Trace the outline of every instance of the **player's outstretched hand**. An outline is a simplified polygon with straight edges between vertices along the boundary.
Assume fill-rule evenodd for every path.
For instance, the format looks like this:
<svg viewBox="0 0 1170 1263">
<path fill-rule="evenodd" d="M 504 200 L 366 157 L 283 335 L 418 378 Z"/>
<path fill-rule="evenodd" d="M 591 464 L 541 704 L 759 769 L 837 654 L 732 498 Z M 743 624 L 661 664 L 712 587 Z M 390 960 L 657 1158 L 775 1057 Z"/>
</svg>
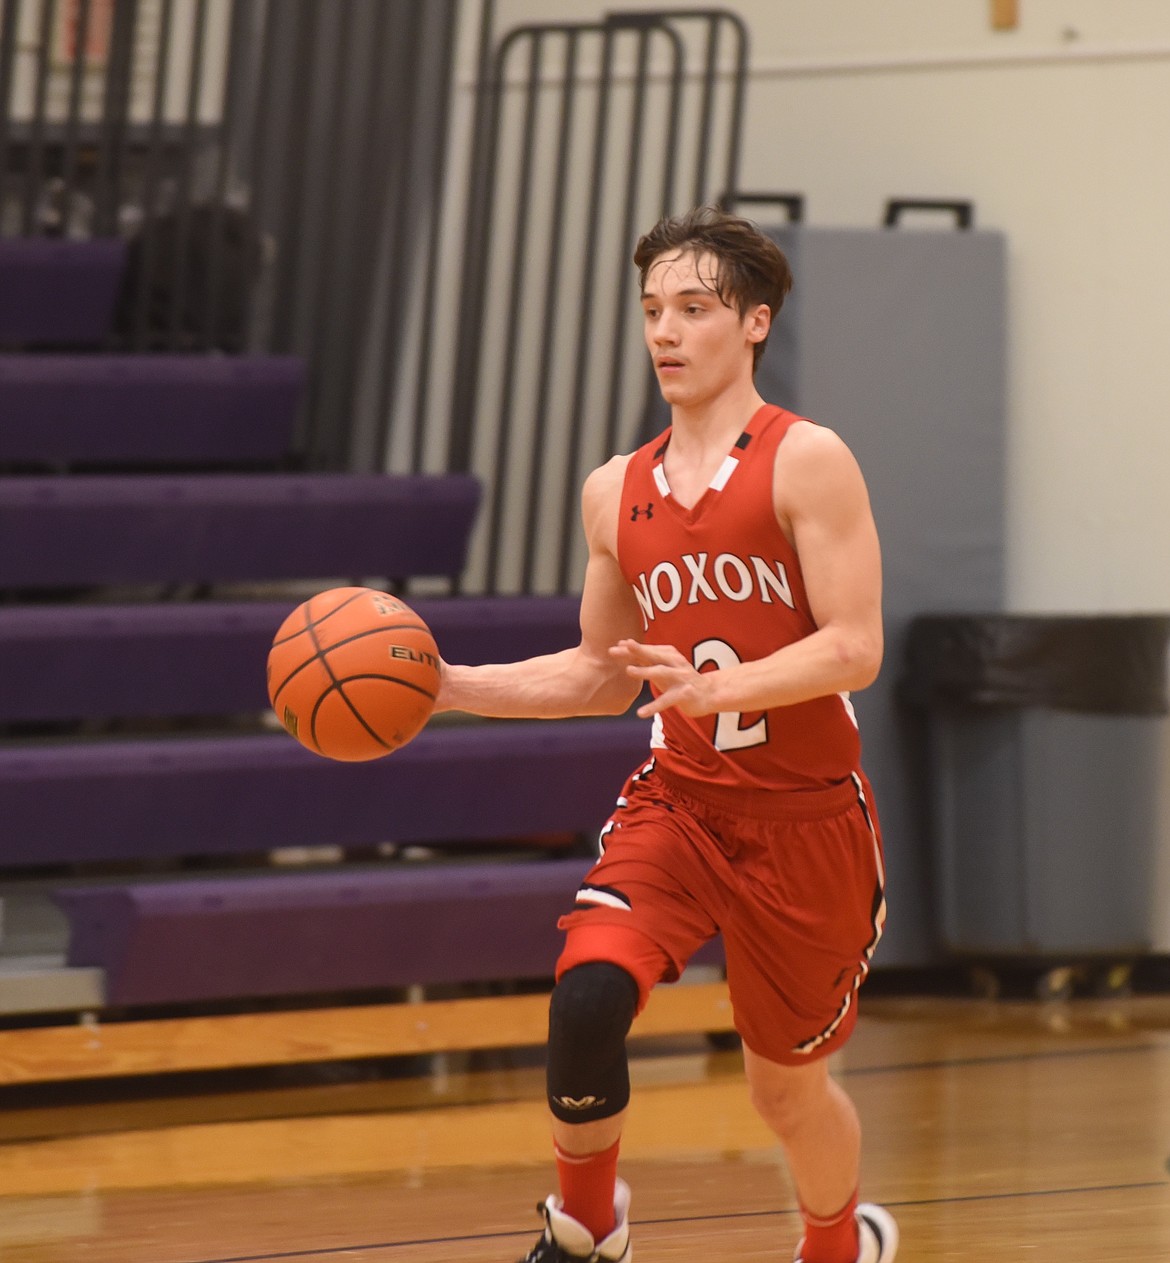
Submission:
<svg viewBox="0 0 1170 1263">
<path fill-rule="evenodd" d="M 711 712 L 706 678 L 674 646 L 642 643 L 625 638 L 609 649 L 611 656 L 625 664 L 627 672 L 632 678 L 649 682 L 659 695 L 636 710 L 639 717 L 646 718 L 673 706 L 689 716 L 700 716 Z"/>
</svg>

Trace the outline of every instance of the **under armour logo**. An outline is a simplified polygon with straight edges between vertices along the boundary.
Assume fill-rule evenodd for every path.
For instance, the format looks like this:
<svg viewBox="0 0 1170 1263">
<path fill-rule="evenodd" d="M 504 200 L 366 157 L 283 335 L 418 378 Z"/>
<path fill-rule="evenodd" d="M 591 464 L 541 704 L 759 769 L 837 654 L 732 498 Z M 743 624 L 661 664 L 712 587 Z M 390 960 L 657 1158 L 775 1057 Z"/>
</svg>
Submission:
<svg viewBox="0 0 1170 1263">
<path fill-rule="evenodd" d="M 649 502 L 643 507 L 635 505 L 632 508 L 630 520 L 634 522 L 638 521 L 640 515 L 644 515 L 648 519 L 652 519 L 654 506 L 653 502 Z"/>
<path fill-rule="evenodd" d="M 587 1095 L 579 1098 L 564 1096 L 553 1097 L 555 1103 L 568 1110 L 584 1110 L 606 1104 L 606 1098 L 599 1098 L 594 1095 Z"/>
</svg>

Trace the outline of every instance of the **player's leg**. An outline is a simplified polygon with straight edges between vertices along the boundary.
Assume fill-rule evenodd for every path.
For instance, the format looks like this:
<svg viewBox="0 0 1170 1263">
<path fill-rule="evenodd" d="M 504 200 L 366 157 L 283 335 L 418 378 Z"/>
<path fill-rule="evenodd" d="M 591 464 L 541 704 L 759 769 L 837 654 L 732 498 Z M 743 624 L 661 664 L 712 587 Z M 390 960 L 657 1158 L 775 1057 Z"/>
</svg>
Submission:
<svg viewBox="0 0 1170 1263">
<path fill-rule="evenodd" d="M 620 1139 L 630 1093 L 626 1037 L 640 1003 L 640 988 L 629 968 L 603 959 L 585 959 L 575 964 L 570 956 L 550 1000 L 546 1082 L 560 1195 L 548 1196 L 541 1208 L 547 1227 L 524 1263 L 567 1263 L 571 1260 L 594 1259 L 615 1263 L 629 1258 L 629 1189 L 616 1177 Z M 593 946 L 570 945 L 590 957 L 608 951 L 620 956 L 620 934 L 616 945 L 595 927 L 589 934 Z"/>
<path fill-rule="evenodd" d="M 743 1047 L 745 1069 L 753 1106 L 782 1143 L 803 1208 L 822 1219 L 840 1211 L 858 1186 L 861 1130 L 856 1112 L 848 1096 L 829 1075 L 824 1058 L 802 1066 L 780 1065 Z"/>
<path fill-rule="evenodd" d="M 586 877 L 571 912 L 559 922 L 567 937 L 550 1006 L 547 1084 L 560 1192 L 543 1203 L 546 1230 L 525 1263 L 565 1263 L 574 1259 L 625 1260 L 629 1251 L 629 1189 L 616 1175 L 621 1132 L 630 1091 L 625 1041 L 632 1022 L 658 980 L 677 977 L 692 952 L 715 933 L 715 924 L 690 893 L 698 879 L 686 876 L 686 814 L 665 808 L 655 794 L 629 783 L 608 829 L 606 852 Z"/>
<path fill-rule="evenodd" d="M 887 1211 L 857 1204 L 861 1128 L 853 1103 L 828 1073 L 828 1056 L 850 1038 L 857 1016 L 857 996 L 884 922 L 884 872 L 879 838 L 859 783 L 857 797 L 848 802 L 846 787 L 832 793 L 843 800 L 824 818 L 784 820 L 741 826 L 743 880 L 732 920 L 724 926 L 730 992 L 744 1046 L 745 1067 L 754 1106 L 782 1143 L 800 1203 L 805 1231 L 798 1258 L 804 1263 L 891 1263 L 897 1250 L 897 1229 Z"/>
<path fill-rule="evenodd" d="M 858 1192 L 861 1128 L 852 1100 L 829 1074 L 825 1057 L 799 1067 L 773 1062 L 753 1052 L 745 1044 L 744 1061 L 752 1102 L 758 1113 L 780 1140 L 796 1190 L 804 1223 L 804 1237 L 798 1248 L 798 1263 L 893 1263 L 899 1241 L 894 1219 L 880 1207 L 858 1203 Z"/>
<path fill-rule="evenodd" d="M 619 1210 L 615 1208 L 619 1143 L 630 1093 L 626 1038 L 639 1004 L 639 986 L 627 969 L 605 960 L 590 960 L 568 969 L 558 980 L 550 1002 L 546 1083 L 563 1212 L 588 1230 L 594 1242 L 604 1242 L 618 1226 Z"/>
</svg>

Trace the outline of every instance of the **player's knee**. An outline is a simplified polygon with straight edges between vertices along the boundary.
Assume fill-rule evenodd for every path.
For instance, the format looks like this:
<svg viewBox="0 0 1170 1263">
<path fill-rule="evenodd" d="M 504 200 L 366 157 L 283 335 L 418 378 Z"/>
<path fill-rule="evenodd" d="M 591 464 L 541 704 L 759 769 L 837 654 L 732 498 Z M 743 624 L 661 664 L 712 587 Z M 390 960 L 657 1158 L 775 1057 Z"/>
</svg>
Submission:
<svg viewBox="0 0 1170 1263">
<path fill-rule="evenodd" d="M 782 1085 L 749 1083 L 749 1092 L 751 1103 L 756 1111 L 775 1133 L 783 1137 L 799 1128 L 806 1110 L 806 1104 L 801 1094 Z"/>
<path fill-rule="evenodd" d="M 774 1066 L 765 1074 L 756 1066 L 748 1077 L 750 1099 L 757 1112 L 776 1134 L 783 1139 L 800 1132 L 812 1121 L 818 1119 L 830 1104 L 827 1098 L 833 1090 L 829 1079 L 817 1073 L 810 1073 L 794 1069 L 783 1070 Z"/>
<path fill-rule="evenodd" d="M 550 1002 L 550 1045 L 555 1045 L 566 1064 L 572 1066 L 580 1063 L 582 1068 L 613 1060 L 624 1052 L 624 1042 L 636 1011 L 638 996 L 637 983 L 626 970 L 614 964 L 599 961 L 583 963 L 567 971 L 555 987 Z"/>
<path fill-rule="evenodd" d="M 547 1080 L 549 1104 L 555 1116 L 567 1122 L 586 1122 L 613 1116 L 629 1103 L 629 1083 L 625 1041 L 636 1011 L 639 988 L 627 970 L 607 962 L 588 962 L 568 970 L 554 989 L 550 1006 Z"/>
</svg>

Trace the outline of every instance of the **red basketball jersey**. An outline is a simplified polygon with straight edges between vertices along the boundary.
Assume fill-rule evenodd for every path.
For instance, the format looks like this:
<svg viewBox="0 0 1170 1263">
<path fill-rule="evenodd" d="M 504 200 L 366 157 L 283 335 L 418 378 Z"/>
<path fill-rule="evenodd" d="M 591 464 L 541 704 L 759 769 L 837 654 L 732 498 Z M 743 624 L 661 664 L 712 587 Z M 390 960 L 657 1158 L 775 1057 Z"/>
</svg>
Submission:
<svg viewBox="0 0 1170 1263">
<path fill-rule="evenodd" d="M 774 508 L 773 477 L 777 448 L 797 416 L 775 406 L 763 406 L 753 416 L 701 499 L 688 510 L 673 499 L 662 463 L 672 435 L 670 429 L 632 455 L 625 474 L 618 531 L 618 562 L 641 610 L 645 642 L 674 645 L 700 672 L 760 659 L 816 630 L 796 553 L 781 530 Z M 651 742 L 658 769 L 701 790 L 704 785 L 721 798 L 729 792 L 811 790 L 844 780 L 858 768 L 861 743 L 848 695 L 832 695 L 756 713 L 727 713 L 691 718 L 672 708 L 657 716 Z"/>
</svg>

